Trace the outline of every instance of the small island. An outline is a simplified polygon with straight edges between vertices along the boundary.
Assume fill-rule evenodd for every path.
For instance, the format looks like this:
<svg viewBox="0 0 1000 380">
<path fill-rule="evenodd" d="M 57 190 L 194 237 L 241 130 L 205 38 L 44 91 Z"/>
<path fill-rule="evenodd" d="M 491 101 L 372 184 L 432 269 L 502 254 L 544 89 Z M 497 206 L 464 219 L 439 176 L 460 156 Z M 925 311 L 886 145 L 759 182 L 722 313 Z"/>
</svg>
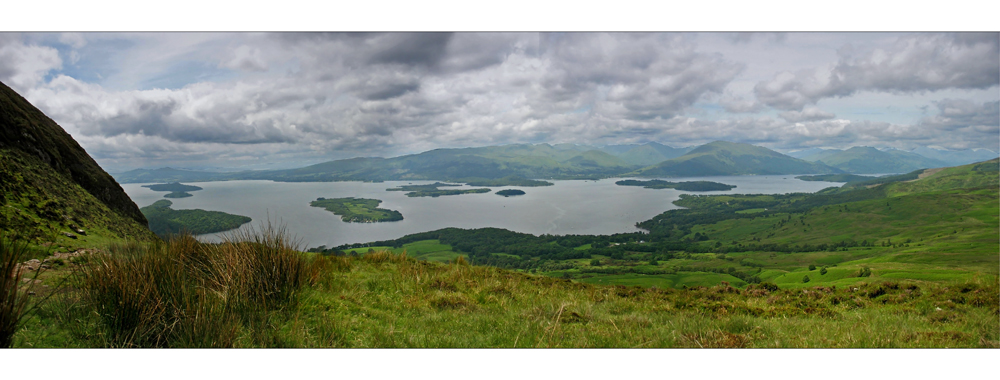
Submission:
<svg viewBox="0 0 1000 380">
<path fill-rule="evenodd" d="M 519 176 L 508 176 L 503 178 L 493 179 L 469 178 L 458 181 L 459 182 L 463 182 L 470 186 L 493 187 L 513 186 L 528 187 L 532 187 L 551 186 L 555 184 L 547 181 L 527 179 Z"/>
<path fill-rule="evenodd" d="M 822 175 L 806 175 L 794 177 L 804 181 L 815 181 L 838 182 L 843 182 L 847 183 L 856 182 L 860 182 L 874 179 L 877 177 L 869 176 L 865 176 L 850 174 L 826 174 Z"/>
<path fill-rule="evenodd" d="M 316 200 L 311 202 L 309 206 L 325 208 L 328 211 L 340 216 L 344 222 L 365 223 L 398 221 L 403 219 L 401 213 L 395 210 L 382 209 L 376 207 L 383 201 L 375 199 L 353 198 L 354 197 L 328 199 L 321 197 Z"/>
<path fill-rule="evenodd" d="M 189 185 L 185 185 L 174 181 L 173 183 L 146 185 L 141 186 L 148 188 L 153 191 L 162 192 L 170 192 L 164 196 L 164 198 L 184 198 L 193 196 L 190 192 L 201 190 L 203 189 L 201 187 Z"/>
<path fill-rule="evenodd" d="M 670 188 L 683 191 L 726 191 L 737 187 L 734 185 L 730 185 L 716 182 L 706 181 L 668 182 L 670 181 L 656 180 L 643 181 L 637 180 L 623 180 L 615 182 L 617 186 L 639 186 L 650 189 L 663 189 Z"/>
<path fill-rule="evenodd" d="M 507 189 L 503 190 L 500 190 L 495 194 L 500 195 L 506 197 L 524 195 L 525 193 L 524 191 L 517 189 Z"/>
<path fill-rule="evenodd" d="M 209 211 L 198 209 L 175 210 L 171 208 L 172 202 L 168 200 L 160 200 L 140 209 L 149 222 L 149 228 L 157 235 L 163 238 L 184 232 L 188 232 L 195 235 L 219 232 L 235 229 L 246 223 L 251 222 L 251 218 L 245 216 L 230 214 L 218 211 Z"/>
<path fill-rule="evenodd" d="M 487 193 L 493 190 L 486 188 L 460 190 L 442 190 L 437 188 L 442 187 L 456 187 L 461 185 L 437 182 L 433 184 L 423 185 L 405 185 L 395 188 L 386 189 L 386 191 L 405 191 L 409 193 L 404 194 L 409 197 L 434 197 L 463 194 L 476 193 Z"/>
</svg>

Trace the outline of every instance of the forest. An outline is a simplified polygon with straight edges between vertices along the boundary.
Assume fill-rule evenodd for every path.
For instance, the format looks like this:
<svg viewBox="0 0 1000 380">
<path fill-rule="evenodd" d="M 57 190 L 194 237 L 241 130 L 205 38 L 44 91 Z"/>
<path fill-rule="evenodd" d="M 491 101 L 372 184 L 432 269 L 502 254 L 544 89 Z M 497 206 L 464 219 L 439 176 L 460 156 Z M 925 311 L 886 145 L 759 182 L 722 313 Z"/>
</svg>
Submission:
<svg viewBox="0 0 1000 380">
<path fill-rule="evenodd" d="M 157 235 L 163 238 L 181 233 L 202 234 L 225 231 L 237 228 L 243 224 L 251 222 L 251 218 L 245 216 L 230 214 L 218 211 L 209 211 L 198 209 L 175 210 L 171 208 L 172 202 L 165 200 L 160 200 L 140 209 L 149 222 L 149 228 Z"/>
<path fill-rule="evenodd" d="M 317 200 L 310 202 L 310 206 L 323 208 L 341 217 L 344 222 L 366 223 L 375 222 L 386 222 L 403 220 L 403 216 L 399 211 L 380 208 L 376 207 L 383 201 L 375 199 L 354 198 L 352 197 L 331 199 L 320 197 Z"/>
<path fill-rule="evenodd" d="M 503 190 L 500 190 L 495 194 L 500 195 L 506 197 L 522 195 L 526 194 L 525 193 L 524 191 L 517 189 L 507 189 Z"/>
<path fill-rule="evenodd" d="M 404 194 L 409 197 L 434 197 L 465 194 L 476 193 L 487 193 L 492 190 L 487 188 L 482 188 L 458 190 L 442 190 L 438 187 L 457 187 L 462 185 L 437 182 L 433 184 L 423 185 L 405 185 L 395 188 L 386 189 L 386 191 L 403 191 L 408 193 Z"/>
<path fill-rule="evenodd" d="M 650 180 L 646 181 L 636 180 L 621 180 L 614 183 L 620 186 L 640 186 L 649 189 L 663 189 L 670 188 L 685 191 L 728 191 L 738 186 L 709 181 L 698 181 L 672 182 L 660 180 Z"/>
</svg>

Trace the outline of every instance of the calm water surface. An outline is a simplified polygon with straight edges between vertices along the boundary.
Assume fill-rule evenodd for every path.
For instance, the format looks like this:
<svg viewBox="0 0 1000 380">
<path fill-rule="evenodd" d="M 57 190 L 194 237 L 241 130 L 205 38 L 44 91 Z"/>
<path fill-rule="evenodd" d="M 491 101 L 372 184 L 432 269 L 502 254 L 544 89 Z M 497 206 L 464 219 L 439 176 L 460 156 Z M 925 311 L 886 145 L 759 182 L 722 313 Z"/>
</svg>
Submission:
<svg viewBox="0 0 1000 380">
<path fill-rule="evenodd" d="M 318 182 L 296 183 L 261 181 L 234 181 L 194 183 L 204 189 L 192 193 L 194 197 L 171 199 L 174 209 L 199 209 L 219 211 L 252 217 L 253 221 L 242 228 L 268 221 L 285 224 L 290 233 L 300 241 L 303 248 L 394 239 L 409 234 L 449 227 L 471 228 L 495 227 L 533 234 L 608 234 L 640 231 L 634 225 L 667 210 L 680 208 L 672 203 L 684 192 L 671 189 L 646 189 L 639 187 L 614 185 L 616 178 L 594 181 L 570 180 L 553 182 L 555 186 L 492 188 L 494 192 L 437 197 L 406 197 L 404 192 L 385 190 L 407 184 L 428 184 L 436 181 L 389 181 L 381 183 L 341 182 Z M 672 181 L 708 180 L 738 186 L 730 191 L 699 192 L 695 194 L 768 194 L 798 192 L 813 192 L 842 183 L 800 181 L 790 175 L 768 176 L 698 177 L 665 179 Z M 402 221 L 378 223 L 347 223 L 324 209 L 309 206 L 309 202 L 319 197 L 331 198 L 350 197 L 381 199 L 379 207 L 400 211 L 404 217 Z M 143 207 L 161 199 L 165 192 L 155 192 L 136 184 L 123 184 L 123 188 L 136 204 Z M 494 193 L 505 188 L 517 188 L 526 191 L 525 195 L 505 198 Z M 204 241 L 220 241 L 220 234 L 209 234 L 198 237 Z"/>
</svg>

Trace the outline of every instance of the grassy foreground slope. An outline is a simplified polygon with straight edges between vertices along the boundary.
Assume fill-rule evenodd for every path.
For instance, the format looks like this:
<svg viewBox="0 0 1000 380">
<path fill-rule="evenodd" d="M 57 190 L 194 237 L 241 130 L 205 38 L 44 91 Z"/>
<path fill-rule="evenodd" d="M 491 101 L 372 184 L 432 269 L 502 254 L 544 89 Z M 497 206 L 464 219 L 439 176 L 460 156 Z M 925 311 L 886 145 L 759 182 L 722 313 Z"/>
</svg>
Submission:
<svg viewBox="0 0 1000 380">
<path fill-rule="evenodd" d="M 996 278 L 983 277 L 950 286 L 901 280 L 834 288 L 822 286 L 788 291 L 756 284 L 741 290 L 726 284 L 677 290 L 618 286 L 599 286 L 481 266 L 469 266 L 461 260 L 448 264 L 420 261 L 382 250 L 355 256 L 315 256 L 296 259 L 286 250 L 271 249 L 269 243 L 203 245 L 186 238 L 152 250 L 167 253 L 163 260 L 128 247 L 119 248 L 104 271 L 85 271 L 78 290 L 65 291 L 39 311 L 15 337 L 15 347 L 529 347 L 997 347 L 1000 342 L 996 300 L 998 291 Z M 267 302 L 249 302 L 270 292 L 242 279 L 255 279 L 254 273 L 272 278 L 279 296 Z M 134 289 L 136 298 L 127 298 L 129 308 L 100 306 L 118 304 L 114 289 Z M 260 258 L 267 266 L 225 258 L 249 255 Z M 271 260 L 287 269 L 273 273 Z M 244 274 L 239 276 L 224 275 L 228 270 Z M 161 277 L 174 272 L 176 281 Z"/>
</svg>

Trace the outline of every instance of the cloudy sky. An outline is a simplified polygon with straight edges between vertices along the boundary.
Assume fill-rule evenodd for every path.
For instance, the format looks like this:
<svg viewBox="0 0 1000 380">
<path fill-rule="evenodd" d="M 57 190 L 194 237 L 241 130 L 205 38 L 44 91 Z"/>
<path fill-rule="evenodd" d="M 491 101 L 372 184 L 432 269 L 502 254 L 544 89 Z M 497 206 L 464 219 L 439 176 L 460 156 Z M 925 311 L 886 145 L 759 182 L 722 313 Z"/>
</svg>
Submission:
<svg viewBox="0 0 1000 380">
<path fill-rule="evenodd" d="M 1000 33 L 333 33 L 0 33 L 0 78 L 64 127 L 107 171 L 116 172 L 142 167 L 287 168 L 354 156 L 395 156 L 433 149 L 518 143 L 572 143 L 594 145 L 658 142 L 677 147 L 722 140 L 751 143 L 786 152 L 813 147 L 844 148 L 859 145 L 908 149 L 924 146 L 952 149 L 982 148 L 1000 151 Z"/>
</svg>

